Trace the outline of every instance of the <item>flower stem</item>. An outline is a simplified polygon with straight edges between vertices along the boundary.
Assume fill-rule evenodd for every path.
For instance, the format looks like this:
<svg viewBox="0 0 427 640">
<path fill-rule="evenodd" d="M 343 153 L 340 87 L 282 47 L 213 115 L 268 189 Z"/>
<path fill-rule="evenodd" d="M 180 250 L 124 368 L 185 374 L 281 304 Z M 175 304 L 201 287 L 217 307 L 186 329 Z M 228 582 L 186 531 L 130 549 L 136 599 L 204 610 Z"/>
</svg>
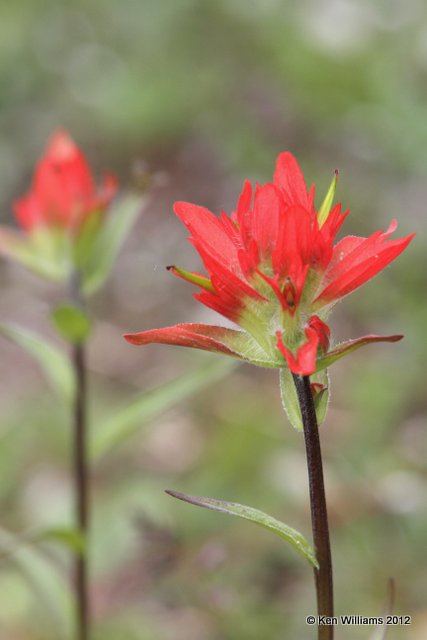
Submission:
<svg viewBox="0 0 427 640">
<path fill-rule="evenodd" d="M 86 360 L 85 345 L 81 343 L 72 345 L 72 361 L 75 377 L 76 385 L 73 410 L 74 429 L 73 434 L 73 469 L 75 500 L 75 512 L 76 526 L 82 540 L 82 547 L 76 551 L 74 571 L 74 583 L 76 603 L 76 640 L 89 640 L 90 620 L 88 582 L 88 563 L 87 540 L 89 521 L 89 475 L 87 445 L 87 417 L 86 413 L 87 395 Z M 83 306 L 77 274 L 73 279 L 71 285 L 71 299 L 74 305 L 79 307 Z"/>
<path fill-rule="evenodd" d="M 316 556 L 320 567 L 314 570 L 317 599 L 318 616 L 332 617 L 334 615 L 332 566 L 326 500 L 325 495 L 321 449 L 316 414 L 309 376 L 293 375 L 302 415 L 308 471 L 313 539 Z M 333 640 L 333 625 L 318 624 L 318 640 Z"/>
</svg>

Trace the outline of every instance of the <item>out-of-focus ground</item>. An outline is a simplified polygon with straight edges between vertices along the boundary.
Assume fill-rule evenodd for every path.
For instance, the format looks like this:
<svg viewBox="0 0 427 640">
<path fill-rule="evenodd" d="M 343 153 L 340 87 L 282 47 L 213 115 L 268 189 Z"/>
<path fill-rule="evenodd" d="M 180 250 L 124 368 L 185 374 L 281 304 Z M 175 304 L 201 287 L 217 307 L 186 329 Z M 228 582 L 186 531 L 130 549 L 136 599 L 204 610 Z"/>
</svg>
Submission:
<svg viewBox="0 0 427 640">
<path fill-rule="evenodd" d="M 105 416 L 132 395 L 202 366 L 218 356 L 159 346 L 138 349 L 123 342 L 121 333 L 175 323 L 221 320 L 191 299 L 192 287 L 172 277 L 163 267 L 174 262 L 191 269 L 200 265 L 171 207 L 175 200 L 189 200 L 219 211 L 233 209 L 244 178 L 270 180 L 277 153 L 288 148 L 297 156 L 310 183 L 316 181 L 320 198 L 336 168 L 340 168 L 339 199 L 352 211 L 343 231 L 366 236 L 397 217 L 401 236 L 416 230 L 419 236 L 395 264 L 336 308 L 332 320 L 335 340 L 371 333 L 406 333 L 404 342 L 367 347 L 332 367 L 332 401 L 322 433 L 334 555 L 337 612 L 373 616 L 382 613 L 388 577 L 394 576 L 397 586 L 395 613 L 412 615 L 412 626 L 390 629 L 390 640 L 423 640 L 427 635 L 427 515 L 426 342 L 427 78 L 427 6 L 420 0 L 383 1 L 177 0 L 77 0 L 73 3 L 23 0 L 0 7 L 0 194 L 2 222 L 13 225 L 10 203 L 28 188 L 32 167 L 50 133 L 59 125 L 69 129 L 99 173 L 106 168 L 117 173 L 125 190 L 147 169 L 156 176 L 154 187 L 107 286 L 89 303 L 96 329 L 90 348 L 92 415 Z M 97 638 L 104 640 L 270 640 L 315 637 L 304 618 L 315 610 L 311 570 L 280 540 L 251 524 L 177 503 L 162 493 L 165 487 L 246 503 L 261 508 L 310 536 L 307 486 L 302 437 L 288 425 L 281 409 L 276 372 L 241 366 L 210 388 L 173 407 L 142 428 L 93 469 L 93 601 Z M 57 601 L 66 593 L 67 554 L 57 542 L 30 542 L 33 529 L 69 523 L 71 509 L 69 471 L 70 424 L 66 413 L 32 361 L 19 348 L 0 339 L 0 539 L 0 636 L 12 640 L 62 639 L 60 604 L 52 602 L 52 580 Z M 0 263 L 0 321 L 14 321 L 61 344 L 48 325 L 49 310 L 65 294 L 13 264 Z M 370 628 L 339 627 L 337 639 L 369 638 Z"/>
</svg>

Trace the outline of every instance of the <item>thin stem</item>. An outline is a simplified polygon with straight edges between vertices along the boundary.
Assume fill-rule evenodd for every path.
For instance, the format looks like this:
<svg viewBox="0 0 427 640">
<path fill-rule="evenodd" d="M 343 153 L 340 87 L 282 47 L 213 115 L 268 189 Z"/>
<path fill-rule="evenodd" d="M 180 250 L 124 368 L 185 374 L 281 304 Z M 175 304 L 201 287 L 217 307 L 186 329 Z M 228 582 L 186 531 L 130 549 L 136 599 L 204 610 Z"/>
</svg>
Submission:
<svg viewBox="0 0 427 640">
<path fill-rule="evenodd" d="M 316 555 L 320 568 L 314 570 L 316 588 L 318 615 L 328 617 L 334 616 L 332 566 L 326 501 L 325 494 L 321 449 L 316 415 L 309 376 L 293 375 L 302 415 L 306 452 L 309 481 L 310 501 L 313 538 Z M 318 628 L 318 640 L 333 640 L 333 625 L 323 624 L 320 617 Z"/>
<path fill-rule="evenodd" d="M 76 552 L 74 574 L 76 603 L 76 640 L 89 640 L 90 619 L 88 581 L 87 543 L 90 507 L 89 500 L 89 475 L 87 445 L 87 421 L 86 410 L 87 398 L 86 357 L 84 344 L 74 344 L 72 354 L 72 362 L 75 375 L 76 386 L 73 411 L 74 426 L 73 439 L 73 472 L 75 492 L 75 515 L 77 528 L 82 539 L 83 544 L 81 549 Z M 76 306 L 83 307 L 79 287 L 79 282 L 76 275 L 71 282 L 71 300 Z"/>
</svg>

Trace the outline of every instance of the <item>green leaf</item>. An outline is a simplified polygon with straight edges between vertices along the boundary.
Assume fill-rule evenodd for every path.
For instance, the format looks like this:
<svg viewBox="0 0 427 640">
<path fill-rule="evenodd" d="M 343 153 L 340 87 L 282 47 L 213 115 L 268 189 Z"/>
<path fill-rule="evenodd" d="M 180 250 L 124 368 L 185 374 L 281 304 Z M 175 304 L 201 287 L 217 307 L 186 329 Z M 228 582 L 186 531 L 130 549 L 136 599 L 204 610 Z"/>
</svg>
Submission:
<svg viewBox="0 0 427 640">
<path fill-rule="evenodd" d="M 282 368 L 279 373 L 280 379 L 280 387 L 282 403 L 284 409 L 293 427 L 298 431 L 303 431 L 303 426 L 301 412 L 295 385 L 292 373 L 288 368 Z M 313 383 L 321 384 L 323 388 L 316 396 L 314 400 L 317 420 L 319 425 L 323 423 L 326 416 L 329 399 L 329 376 L 326 368 L 316 372 L 310 376 L 310 382 Z"/>
<path fill-rule="evenodd" d="M 89 336 L 91 331 L 91 321 L 81 308 L 80 310 L 79 308 L 70 304 L 64 304 L 57 307 L 52 313 L 52 320 L 57 330 L 65 339 L 74 344 L 80 344 L 86 340 Z"/>
<path fill-rule="evenodd" d="M 88 261 L 90 259 L 97 237 L 104 222 L 104 211 L 99 210 L 97 211 L 92 211 L 91 214 L 84 219 L 77 235 L 73 249 L 73 261 L 79 272 L 84 272 Z"/>
<path fill-rule="evenodd" d="M 142 199 L 133 195 L 122 199 L 112 206 L 108 213 L 108 216 L 100 227 L 92 247 L 91 255 L 84 270 L 83 287 L 84 293 L 88 295 L 92 294 L 102 286 L 109 276 L 121 247 L 123 244 L 142 207 Z"/>
<path fill-rule="evenodd" d="M 234 360 L 221 359 L 158 387 L 138 395 L 129 401 L 108 419 L 93 433 L 90 445 L 91 457 L 95 459 L 101 458 L 130 437 L 140 428 L 151 420 L 177 403 L 213 384 L 231 372 L 238 365 Z"/>
<path fill-rule="evenodd" d="M 65 279 L 66 266 L 63 260 L 58 260 L 57 239 L 54 235 L 42 230 L 33 233 L 29 236 L 5 227 L 0 227 L 0 253 L 15 260 L 30 270 L 47 279 L 57 282 Z"/>
<path fill-rule="evenodd" d="M 57 629 L 57 637 L 70 637 L 72 626 L 72 603 L 66 580 L 61 577 L 53 563 L 35 546 L 27 542 L 24 536 L 16 536 L 0 528 L 0 561 L 2 565 L 7 561 L 13 563 L 32 587 L 35 595 L 41 603 L 49 617 L 49 627 Z"/>
<path fill-rule="evenodd" d="M 61 397 L 68 401 L 72 399 L 74 392 L 74 375 L 69 360 L 64 354 L 51 344 L 39 336 L 25 329 L 12 325 L 6 325 L 0 325 L 0 335 L 19 345 L 31 355 L 37 362 L 41 368 L 52 387 L 56 390 Z"/>
<path fill-rule="evenodd" d="M 235 516 L 251 521 L 269 530 L 283 538 L 293 546 L 313 567 L 318 568 L 318 563 L 313 550 L 303 535 L 294 529 L 261 511 L 254 508 L 236 503 L 217 500 L 218 499 L 194 496 L 170 490 L 165 491 L 171 496 L 194 505 Z"/>
<path fill-rule="evenodd" d="M 323 423 L 326 417 L 330 395 L 330 378 L 327 370 L 323 369 L 322 371 L 314 373 L 310 378 L 310 383 L 321 384 L 323 388 L 315 397 L 314 401 L 317 421 L 319 426 Z"/>
<path fill-rule="evenodd" d="M 42 541 L 44 540 L 51 541 L 56 541 L 62 544 L 75 553 L 80 553 L 84 551 L 85 545 L 84 538 L 81 532 L 71 527 L 54 527 L 40 531 L 36 537 Z"/>
<path fill-rule="evenodd" d="M 338 178 L 338 171 L 336 170 L 333 178 L 328 190 L 322 203 L 318 211 L 318 221 L 319 227 L 322 227 L 328 217 L 331 210 L 335 194 Z"/>
<path fill-rule="evenodd" d="M 387 586 L 387 594 L 383 612 L 381 617 L 385 618 L 393 612 L 395 597 L 395 583 L 393 578 L 389 578 Z M 385 640 L 389 632 L 390 626 L 385 624 L 378 624 L 375 629 L 369 640 Z"/>
<path fill-rule="evenodd" d="M 288 367 L 279 369 L 280 390 L 283 407 L 292 426 L 298 431 L 302 431 L 303 429 L 302 417 L 297 394 L 292 374 Z"/>
</svg>

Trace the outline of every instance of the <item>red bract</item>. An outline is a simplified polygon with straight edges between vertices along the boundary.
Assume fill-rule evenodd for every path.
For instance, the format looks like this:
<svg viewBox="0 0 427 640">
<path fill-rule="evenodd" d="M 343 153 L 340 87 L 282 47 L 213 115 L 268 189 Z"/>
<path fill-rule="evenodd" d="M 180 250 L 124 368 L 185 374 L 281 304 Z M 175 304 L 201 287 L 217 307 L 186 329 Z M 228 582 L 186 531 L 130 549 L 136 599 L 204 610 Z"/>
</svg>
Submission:
<svg viewBox="0 0 427 640">
<path fill-rule="evenodd" d="M 328 355 L 330 330 L 326 323 L 330 309 L 336 301 L 356 289 L 383 269 L 405 249 L 414 235 L 396 240 L 388 239 L 397 226 L 393 221 L 387 232 L 379 231 L 367 238 L 348 236 L 334 245 L 335 237 L 348 213 L 341 211 L 341 205 L 332 206 L 336 177 L 319 211 L 314 206 L 314 186 L 308 191 L 302 172 L 291 153 L 281 153 L 278 158 L 273 183 L 257 185 L 254 194 L 250 183 L 246 181 L 235 211 L 229 216 L 222 212 L 219 218 L 205 208 L 185 202 L 175 203 L 174 211 L 191 233 L 190 240 L 200 255 L 209 277 L 187 272 L 176 267 L 169 267 L 175 274 L 198 286 L 201 291 L 194 296 L 201 302 L 241 326 L 244 331 L 200 325 L 182 325 L 125 336 L 128 341 L 137 344 L 156 342 L 184 345 L 233 355 L 265 366 L 282 367 L 287 365 L 294 374 L 309 375 L 332 361 L 346 352 L 369 342 L 381 340 L 380 336 L 369 336 L 336 348 Z M 399 336 L 390 336 L 382 339 L 395 340 Z"/>
<path fill-rule="evenodd" d="M 15 214 L 20 226 L 29 232 L 41 227 L 50 228 L 67 229 L 77 232 L 88 216 L 92 213 L 102 211 L 114 196 L 116 191 L 116 180 L 110 175 L 105 177 L 101 189 L 97 190 L 85 157 L 70 137 L 65 131 L 59 130 L 52 137 L 42 157 L 36 167 L 30 193 L 14 203 Z"/>
</svg>

